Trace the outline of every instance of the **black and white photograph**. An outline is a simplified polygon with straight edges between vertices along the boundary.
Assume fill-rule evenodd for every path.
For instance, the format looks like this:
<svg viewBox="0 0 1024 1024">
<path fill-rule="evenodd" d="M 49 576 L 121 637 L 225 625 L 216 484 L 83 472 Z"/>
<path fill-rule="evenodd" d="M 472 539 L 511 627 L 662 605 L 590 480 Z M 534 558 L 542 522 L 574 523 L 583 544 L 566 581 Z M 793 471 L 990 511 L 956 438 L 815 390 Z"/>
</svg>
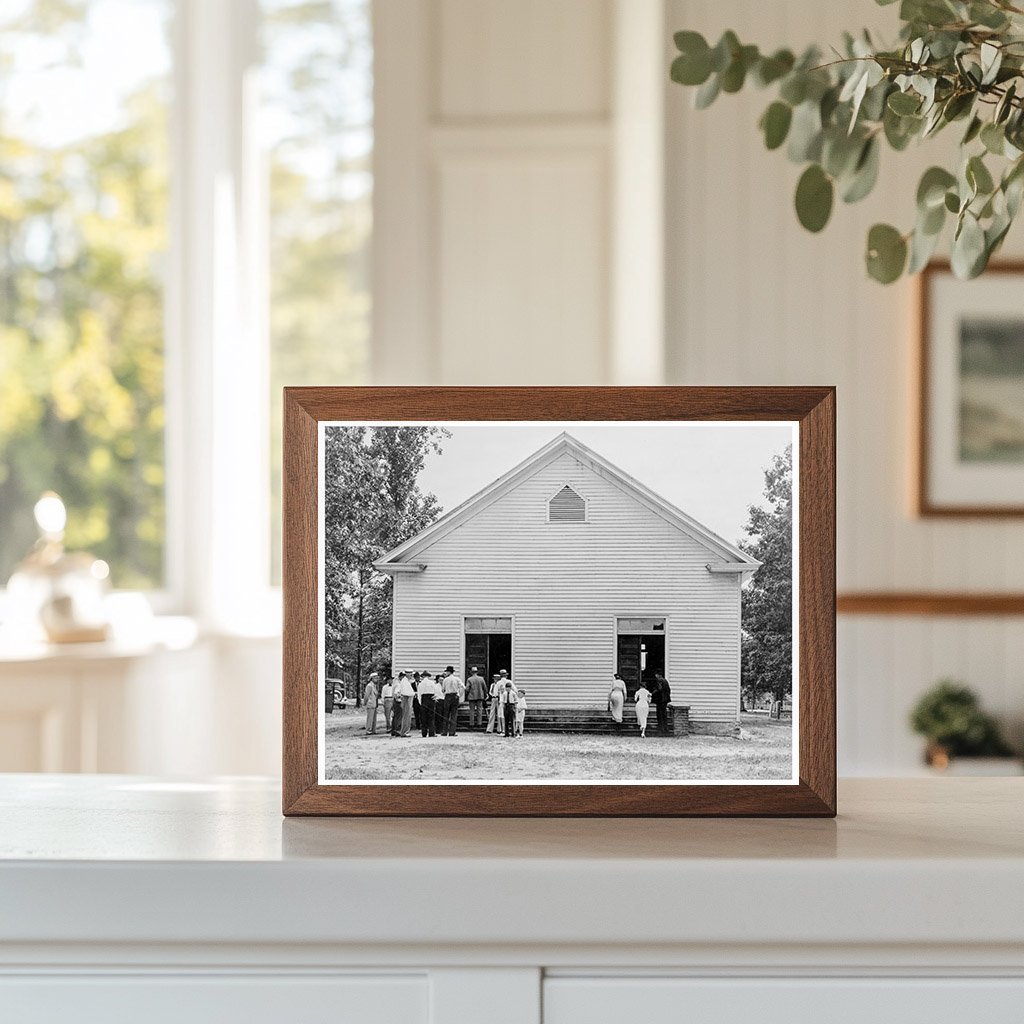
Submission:
<svg viewBox="0 0 1024 1024">
<path fill-rule="evenodd" d="M 441 423 L 320 423 L 320 715 L 319 778 L 321 783 L 603 782 L 796 784 L 797 774 L 796 576 L 795 424 L 790 422 L 459 422 Z"/>
</svg>

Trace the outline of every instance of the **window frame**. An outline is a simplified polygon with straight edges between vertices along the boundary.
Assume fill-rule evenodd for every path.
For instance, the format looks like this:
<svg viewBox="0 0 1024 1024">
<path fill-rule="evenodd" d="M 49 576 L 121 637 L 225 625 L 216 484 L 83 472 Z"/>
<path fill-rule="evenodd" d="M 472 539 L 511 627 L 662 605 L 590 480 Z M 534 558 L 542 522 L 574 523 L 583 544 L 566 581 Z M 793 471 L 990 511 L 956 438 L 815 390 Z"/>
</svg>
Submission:
<svg viewBox="0 0 1024 1024">
<path fill-rule="evenodd" d="M 165 304 L 167 510 L 166 593 L 150 595 L 154 610 L 186 612 L 214 631 L 263 636 L 280 630 L 280 591 L 270 585 L 269 438 L 266 230 L 266 162 L 258 146 L 260 9 L 257 0 L 176 0 L 173 37 L 174 83 L 171 117 L 170 253 Z"/>
</svg>

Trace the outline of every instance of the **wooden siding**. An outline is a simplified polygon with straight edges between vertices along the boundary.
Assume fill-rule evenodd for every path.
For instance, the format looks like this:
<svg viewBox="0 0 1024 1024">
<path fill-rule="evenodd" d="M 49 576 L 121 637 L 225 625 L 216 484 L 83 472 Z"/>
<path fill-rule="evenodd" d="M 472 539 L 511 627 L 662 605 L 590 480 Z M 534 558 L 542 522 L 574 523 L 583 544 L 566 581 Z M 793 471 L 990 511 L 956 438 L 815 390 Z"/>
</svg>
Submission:
<svg viewBox="0 0 1024 1024">
<path fill-rule="evenodd" d="M 739 577 L 709 574 L 705 566 L 723 559 L 688 537 L 569 453 L 564 453 L 472 518 L 415 555 L 427 567 L 423 573 L 395 576 L 394 671 L 461 664 L 464 616 L 513 616 L 513 674 L 534 706 L 602 706 L 615 668 L 616 616 L 664 616 L 667 620 L 667 670 L 675 701 L 690 704 L 694 721 L 733 721 L 739 713 Z M 547 501 L 566 483 L 587 501 L 587 523 L 549 523 Z"/>
</svg>

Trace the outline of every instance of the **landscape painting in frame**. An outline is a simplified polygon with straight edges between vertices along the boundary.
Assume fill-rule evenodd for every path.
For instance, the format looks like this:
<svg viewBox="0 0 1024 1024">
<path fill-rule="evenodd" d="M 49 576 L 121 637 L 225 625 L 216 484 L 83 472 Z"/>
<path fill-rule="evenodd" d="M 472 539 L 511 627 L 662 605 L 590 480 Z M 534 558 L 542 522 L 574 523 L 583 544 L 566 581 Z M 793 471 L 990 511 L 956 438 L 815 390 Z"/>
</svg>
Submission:
<svg viewBox="0 0 1024 1024">
<path fill-rule="evenodd" d="M 319 424 L 319 783 L 342 784 L 798 784 L 797 543 L 797 423 L 788 421 L 706 422 L 323 422 Z"/>
<path fill-rule="evenodd" d="M 924 276 L 921 335 L 921 367 L 920 511 L 927 515 L 1024 515 L 1024 308 L 1021 303 L 1024 274 L 1021 267 L 996 264 L 980 279 L 959 282 L 945 266 L 932 266 Z"/>
</svg>

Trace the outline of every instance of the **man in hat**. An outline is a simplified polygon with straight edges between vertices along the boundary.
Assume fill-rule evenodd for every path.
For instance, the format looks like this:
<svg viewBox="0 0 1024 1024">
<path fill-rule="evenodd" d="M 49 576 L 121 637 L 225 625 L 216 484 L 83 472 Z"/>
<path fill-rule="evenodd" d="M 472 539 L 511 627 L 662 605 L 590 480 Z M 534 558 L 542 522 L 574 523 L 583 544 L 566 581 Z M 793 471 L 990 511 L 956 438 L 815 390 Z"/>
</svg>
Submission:
<svg viewBox="0 0 1024 1024">
<path fill-rule="evenodd" d="M 435 713 L 436 701 L 439 691 L 431 672 L 422 672 L 417 693 L 421 733 L 422 737 L 436 737 Z"/>
<path fill-rule="evenodd" d="M 367 734 L 376 734 L 377 707 L 378 693 L 377 687 L 378 673 L 372 672 L 364 689 L 364 701 L 366 712 L 366 721 L 365 730 Z"/>
<path fill-rule="evenodd" d="M 486 681 L 478 672 L 478 668 L 473 666 L 467 682 L 467 693 L 470 709 L 470 728 L 484 724 L 483 709 L 484 701 L 487 695 Z"/>
<path fill-rule="evenodd" d="M 444 696 L 443 717 L 443 734 L 447 736 L 455 736 L 457 732 L 457 716 L 461 698 L 460 694 L 464 692 L 464 686 L 460 677 L 455 674 L 454 666 L 448 665 L 445 670 L 442 686 Z"/>
<path fill-rule="evenodd" d="M 657 725 L 660 736 L 669 736 L 668 721 L 668 708 L 671 701 L 671 691 L 670 684 L 662 673 L 656 673 L 654 681 L 653 700 L 656 707 Z"/>
</svg>

